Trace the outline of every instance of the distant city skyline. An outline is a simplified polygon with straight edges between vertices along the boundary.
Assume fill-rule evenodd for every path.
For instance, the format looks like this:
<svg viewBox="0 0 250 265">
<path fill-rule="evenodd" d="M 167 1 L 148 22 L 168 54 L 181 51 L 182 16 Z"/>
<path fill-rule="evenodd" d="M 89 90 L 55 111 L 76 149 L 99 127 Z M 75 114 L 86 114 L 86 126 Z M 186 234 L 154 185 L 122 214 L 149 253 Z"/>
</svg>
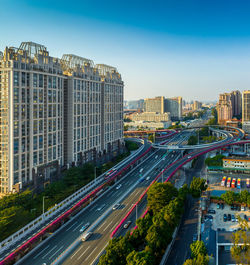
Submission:
<svg viewBox="0 0 250 265">
<path fill-rule="evenodd" d="M 63 54 L 71 52 L 80 56 L 93 59 L 97 63 L 105 63 L 117 67 L 118 71 L 123 73 L 123 79 L 125 83 L 124 98 L 129 100 L 134 99 L 154 97 L 160 95 L 168 97 L 182 96 L 186 100 L 197 100 L 201 101 L 216 100 L 219 94 L 226 91 L 237 90 L 243 91 L 249 89 L 250 79 L 250 19 L 249 15 L 250 7 L 250 2 L 226 0 L 216 1 L 156 1 L 125 1 L 86 1 L 72 0 L 70 6 L 66 0 L 57 1 L 3 0 L 1 4 L 0 16 L 1 30 L 0 50 L 4 51 L 6 46 L 13 45 L 18 46 L 21 41 L 33 41 L 44 45 L 49 48 L 51 56 L 60 58 Z"/>
</svg>

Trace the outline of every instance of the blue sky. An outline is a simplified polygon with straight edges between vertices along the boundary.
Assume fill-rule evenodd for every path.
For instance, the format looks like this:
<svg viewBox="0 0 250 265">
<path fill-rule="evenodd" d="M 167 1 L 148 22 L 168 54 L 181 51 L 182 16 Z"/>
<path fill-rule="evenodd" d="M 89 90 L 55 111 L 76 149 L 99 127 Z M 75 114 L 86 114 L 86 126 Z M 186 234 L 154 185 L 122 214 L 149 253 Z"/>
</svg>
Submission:
<svg viewBox="0 0 250 265">
<path fill-rule="evenodd" d="M 91 59 L 96 63 L 105 63 L 117 67 L 125 83 L 125 99 L 135 99 L 163 95 L 167 97 L 182 96 L 186 99 L 203 100 L 216 100 L 219 93 L 236 89 L 242 90 L 250 88 L 250 1 L 246 0 L 195 0 L 171 0 L 115 0 L 81 0 L 61 1 L 45 0 L 0 0 L 0 50 L 4 50 L 5 46 L 19 46 L 22 41 L 34 41 L 45 45 L 48 49 L 51 56 L 61 57 L 63 53 L 71 53 Z"/>
</svg>

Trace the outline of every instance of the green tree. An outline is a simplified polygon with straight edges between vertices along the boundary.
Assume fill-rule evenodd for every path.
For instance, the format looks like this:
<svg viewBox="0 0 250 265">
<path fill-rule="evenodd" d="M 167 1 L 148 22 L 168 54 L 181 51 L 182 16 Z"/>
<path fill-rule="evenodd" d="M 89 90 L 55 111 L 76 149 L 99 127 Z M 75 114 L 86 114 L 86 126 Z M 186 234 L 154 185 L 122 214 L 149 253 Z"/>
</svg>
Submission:
<svg viewBox="0 0 250 265">
<path fill-rule="evenodd" d="M 194 242 L 190 245 L 191 255 L 192 258 L 197 258 L 199 254 L 204 255 L 208 254 L 207 253 L 207 251 L 205 245 L 203 241 L 196 241 Z"/>
<path fill-rule="evenodd" d="M 207 186 L 206 185 L 206 180 L 204 179 L 194 177 L 190 185 L 190 191 L 193 197 L 197 198 L 200 197 L 202 191 L 206 190 Z"/>
<path fill-rule="evenodd" d="M 250 195 L 248 191 L 246 190 L 244 190 L 240 192 L 240 202 L 247 205 L 249 199 L 248 198 Z"/>
<path fill-rule="evenodd" d="M 169 182 L 165 183 L 154 183 L 149 189 L 147 194 L 148 201 L 148 205 L 151 210 L 156 214 L 158 212 L 170 202 L 170 200 L 171 200 L 178 195 L 178 192 L 176 188 Z"/>
<path fill-rule="evenodd" d="M 208 166 L 222 166 L 223 164 L 223 158 L 226 157 L 220 154 L 218 155 L 214 156 L 216 157 L 210 158 L 211 157 L 206 158 L 205 163 Z"/>
<path fill-rule="evenodd" d="M 237 264 L 250 264 L 250 246 L 249 244 L 250 240 L 250 236 L 248 223 L 245 219 L 244 221 L 239 215 L 238 218 L 239 224 L 241 229 L 235 232 L 232 237 L 233 242 L 233 246 L 231 249 L 231 253 L 234 259 L 236 260 Z"/>
<path fill-rule="evenodd" d="M 127 265 L 150 265 L 154 264 L 154 257 L 151 252 L 147 251 L 144 250 L 140 252 L 136 252 L 134 249 L 127 257 L 126 259 L 127 263 Z"/>
<path fill-rule="evenodd" d="M 227 191 L 227 192 L 221 195 L 222 200 L 224 200 L 224 202 L 230 205 L 232 205 L 235 201 L 235 193 L 232 191 Z"/>
<path fill-rule="evenodd" d="M 164 218 L 171 227 L 175 227 L 178 223 L 180 219 L 181 215 L 183 212 L 183 203 L 181 203 L 177 198 L 169 202 L 169 204 L 163 208 Z"/>
<path fill-rule="evenodd" d="M 118 265 L 116 264 L 126 265 L 126 258 L 128 255 L 133 249 L 128 239 L 128 236 L 124 236 L 126 237 L 121 237 L 117 239 L 111 239 L 106 249 L 106 253 L 102 256 L 101 257 L 99 263 L 101 265 Z"/>
<path fill-rule="evenodd" d="M 188 140 L 188 145 L 196 145 L 198 141 L 198 140 L 197 136 L 191 135 Z"/>
</svg>

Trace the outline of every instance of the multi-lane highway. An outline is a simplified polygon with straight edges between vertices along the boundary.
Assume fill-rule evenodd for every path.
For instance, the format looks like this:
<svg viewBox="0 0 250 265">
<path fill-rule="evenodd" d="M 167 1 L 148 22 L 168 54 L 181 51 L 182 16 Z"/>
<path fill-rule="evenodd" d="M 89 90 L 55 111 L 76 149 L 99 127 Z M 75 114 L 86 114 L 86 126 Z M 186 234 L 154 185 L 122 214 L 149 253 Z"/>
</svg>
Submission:
<svg viewBox="0 0 250 265">
<path fill-rule="evenodd" d="M 177 154 L 171 156 L 169 151 L 168 156 L 164 158 L 162 158 L 167 152 L 163 150 L 157 150 L 144 162 L 120 180 L 121 187 L 117 190 L 116 187 L 111 187 L 109 191 L 99 200 L 93 202 L 92 206 L 85 210 L 72 221 L 67 223 L 61 231 L 53 236 L 47 241 L 45 246 L 38 247 L 30 256 L 25 258 L 20 264 L 39 264 L 44 263 L 49 264 L 55 260 L 59 254 L 65 250 L 73 242 L 81 235 L 80 230 L 83 225 L 87 223 L 92 224 L 105 213 L 108 209 L 114 205 L 117 201 L 127 190 L 131 189 L 131 193 L 121 202 L 122 207 L 120 209 L 113 211 L 102 220 L 96 228 L 92 237 L 87 241 L 82 243 L 72 254 L 66 262 L 67 264 L 69 262 L 75 264 L 91 264 L 99 254 L 107 243 L 110 233 L 132 205 L 132 204 L 136 202 L 141 193 L 143 192 L 153 179 L 153 177 L 157 174 L 156 169 L 160 170 L 165 167 L 176 159 Z M 182 135 L 178 135 L 172 140 L 180 143 L 187 140 L 190 134 L 188 131 Z M 140 183 L 138 183 L 140 172 L 143 167 L 142 175 L 150 176 L 150 179 Z M 78 250 L 84 248 L 82 251 Z"/>
</svg>

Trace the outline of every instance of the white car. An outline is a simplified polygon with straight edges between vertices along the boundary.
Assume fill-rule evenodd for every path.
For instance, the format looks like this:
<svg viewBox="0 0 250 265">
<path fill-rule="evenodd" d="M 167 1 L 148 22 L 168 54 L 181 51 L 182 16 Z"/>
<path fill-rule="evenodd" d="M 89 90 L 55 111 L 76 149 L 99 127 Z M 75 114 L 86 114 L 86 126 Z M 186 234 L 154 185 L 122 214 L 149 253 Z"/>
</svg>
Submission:
<svg viewBox="0 0 250 265">
<path fill-rule="evenodd" d="M 188 159 L 192 158 L 190 157 L 192 156 L 188 156 Z"/>
<path fill-rule="evenodd" d="M 120 204 L 115 204 L 112 209 L 115 210 L 119 208 L 120 208 Z"/>
<path fill-rule="evenodd" d="M 148 181 L 150 179 L 149 175 L 146 179 Z"/>
<path fill-rule="evenodd" d="M 122 185 L 120 184 L 117 186 L 116 187 L 117 190 L 121 188 Z"/>
</svg>

